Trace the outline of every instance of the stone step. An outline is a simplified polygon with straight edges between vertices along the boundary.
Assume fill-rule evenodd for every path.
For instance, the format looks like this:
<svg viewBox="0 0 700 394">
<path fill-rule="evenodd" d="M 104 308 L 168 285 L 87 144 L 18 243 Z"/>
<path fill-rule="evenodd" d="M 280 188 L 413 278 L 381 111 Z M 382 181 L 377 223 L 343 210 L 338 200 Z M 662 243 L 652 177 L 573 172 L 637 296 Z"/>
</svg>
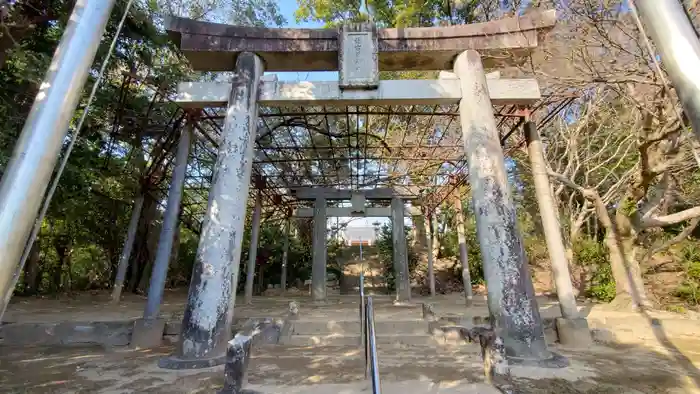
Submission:
<svg viewBox="0 0 700 394">
<path fill-rule="evenodd" d="M 348 335 L 360 335 L 360 324 L 359 320 L 335 321 L 307 320 L 294 321 L 292 329 L 292 334 L 309 335 L 330 335 L 335 334 Z M 375 321 L 375 328 L 377 335 L 392 334 L 417 335 L 429 333 L 429 327 L 427 322 L 423 320 L 399 320 L 395 321 Z"/>
<path fill-rule="evenodd" d="M 407 394 L 442 393 L 479 394 L 498 394 L 502 392 L 497 389 L 484 383 L 475 383 L 464 380 L 446 383 L 434 383 L 430 381 L 413 380 L 415 381 L 391 382 L 382 382 L 382 392 L 389 394 Z M 368 382 L 353 382 L 355 383 L 331 384 L 322 383 L 314 385 L 292 386 L 249 385 L 249 389 L 253 392 L 261 392 L 268 393 L 283 392 L 289 394 L 312 394 L 365 393 L 372 392 Z"/>
<path fill-rule="evenodd" d="M 434 346 L 458 347 L 465 346 L 478 350 L 478 345 L 470 345 L 457 338 L 439 335 L 435 336 L 428 334 L 410 334 L 406 335 L 395 334 L 391 335 L 376 335 L 377 347 L 382 347 L 405 346 L 409 347 Z M 331 335 L 293 335 L 284 341 L 283 346 L 310 346 L 314 347 L 321 346 L 360 346 L 361 340 L 360 335 L 351 335 L 333 334 Z"/>
</svg>

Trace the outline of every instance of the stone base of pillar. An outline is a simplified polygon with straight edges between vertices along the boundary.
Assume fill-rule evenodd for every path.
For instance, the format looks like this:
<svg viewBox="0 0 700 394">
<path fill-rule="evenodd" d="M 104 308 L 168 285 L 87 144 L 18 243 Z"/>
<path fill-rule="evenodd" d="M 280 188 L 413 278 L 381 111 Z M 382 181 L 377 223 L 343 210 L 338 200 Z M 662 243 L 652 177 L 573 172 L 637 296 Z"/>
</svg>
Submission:
<svg viewBox="0 0 700 394">
<path fill-rule="evenodd" d="M 506 355 L 506 358 L 509 365 L 514 365 L 529 366 L 545 368 L 565 368 L 570 365 L 569 361 L 566 357 L 554 352 L 548 351 L 547 357 L 539 358 L 525 358 L 514 356 Z"/>
<path fill-rule="evenodd" d="M 161 345 L 166 323 L 165 319 L 137 319 L 134 323 L 130 344 L 131 347 L 141 349 L 155 348 Z"/>
<path fill-rule="evenodd" d="M 171 356 L 160 359 L 157 365 L 161 368 L 174 370 L 191 369 L 200 369 L 214 367 L 220 365 L 225 364 L 227 359 L 225 353 L 222 355 L 208 358 L 198 359 L 183 359 L 176 356 Z"/>
<path fill-rule="evenodd" d="M 568 348 L 586 348 L 592 345 L 593 341 L 587 321 L 585 318 L 570 319 L 560 317 L 555 319 L 558 336 L 560 344 Z"/>
</svg>

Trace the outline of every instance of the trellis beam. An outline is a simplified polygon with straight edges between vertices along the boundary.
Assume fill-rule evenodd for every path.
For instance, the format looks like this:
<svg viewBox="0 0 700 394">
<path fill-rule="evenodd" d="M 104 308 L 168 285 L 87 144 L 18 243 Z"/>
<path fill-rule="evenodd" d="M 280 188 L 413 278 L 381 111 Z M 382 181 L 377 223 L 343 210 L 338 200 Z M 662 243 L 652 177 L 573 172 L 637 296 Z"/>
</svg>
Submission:
<svg viewBox="0 0 700 394">
<path fill-rule="evenodd" d="M 411 199 L 417 199 L 422 188 L 417 186 L 397 186 L 389 188 L 381 188 L 362 190 L 341 189 L 317 187 L 310 187 L 294 188 L 290 189 L 290 195 L 299 200 L 314 200 L 319 198 L 323 198 L 327 200 L 350 200 L 353 194 L 363 194 L 367 200 L 391 200 L 392 198 Z"/>
<path fill-rule="evenodd" d="M 352 207 L 327 207 L 327 217 L 390 217 L 392 212 L 390 207 L 366 207 L 362 213 L 358 212 L 354 212 Z M 310 218 L 314 216 L 313 208 L 298 208 L 293 212 L 293 217 L 300 218 Z M 412 216 L 420 214 L 419 209 L 410 207 L 405 209 L 404 216 Z"/>
</svg>

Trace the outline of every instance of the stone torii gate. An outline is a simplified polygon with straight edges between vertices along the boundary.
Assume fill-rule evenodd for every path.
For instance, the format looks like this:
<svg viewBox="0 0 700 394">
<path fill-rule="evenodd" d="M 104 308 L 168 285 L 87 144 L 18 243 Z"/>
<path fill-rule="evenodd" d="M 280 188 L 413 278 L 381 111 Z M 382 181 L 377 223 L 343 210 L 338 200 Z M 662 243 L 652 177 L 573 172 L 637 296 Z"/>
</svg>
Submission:
<svg viewBox="0 0 700 394">
<path fill-rule="evenodd" d="M 294 188 L 290 190 L 292 196 L 299 200 L 314 201 L 314 208 L 298 208 L 293 215 L 297 217 L 313 217 L 314 223 L 312 266 L 312 279 L 311 296 L 314 301 L 326 301 L 326 221 L 328 217 L 390 217 L 392 221 L 393 261 L 396 280 L 397 301 L 410 301 L 411 295 L 406 238 L 404 233 L 405 201 L 419 199 L 419 191 L 417 187 L 395 187 L 364 190 L 356 190 L 325 188 Z M 327 207 L 328 200 L 350 200 L 351 207 Z M 366 207 L 366 200 L 392 201 L 389 207 Z"/>
<path fill-rule="evenodd" d="M 476 218 L 478 235 L 488 289 L 488 305 L 496 335 L 502 339 L 509 359 L 541 362 L 552 359 L 552 353 L 548 351 L 521 238 L 517 230 L 515 208 L 507 182 L 504 160 L 492 106 L 496 104 L 530 105 L 541 98 L 536 80 L 487 78 L 484 69 L 516 63 L 537 46 L 541 33 L 555 25 L 554 10 L 479 24 L 432 28 L 378 29 L 370 24 L 347 24 L 338 29 L 274 29 L 232 26 L 174 18 L 167 21 L 167 29 L 197 71 L 234 71 L 232 83 L 181 83 L 178 89 L 177 103 L 194 108 L 225 106 L 226 112 L 219 150 L 176 354 L 161 361 L 160 366 L 171 368 L 194 368 L 214 365 L 223 361 L 227 342 L 230 338 L 244 227 L 257 129 L 258 105 L 322 105 L 459 104 L 459 114 Z M 264 71 L 322 71 L 339 70 L 339 81 L 286 83 L 262 77 Z M 428 80 L 379 80 L 379 70 L 453 70 L 450 79 Z M 314 288 L 318 287 L 323 257 L 319 254 L 314 261 Z M 325 196 L 316 195 L 315 217 L 325 216 Z M 313 298 L 322 298 L 324 291 L 319 286 Z"/>
</svg>

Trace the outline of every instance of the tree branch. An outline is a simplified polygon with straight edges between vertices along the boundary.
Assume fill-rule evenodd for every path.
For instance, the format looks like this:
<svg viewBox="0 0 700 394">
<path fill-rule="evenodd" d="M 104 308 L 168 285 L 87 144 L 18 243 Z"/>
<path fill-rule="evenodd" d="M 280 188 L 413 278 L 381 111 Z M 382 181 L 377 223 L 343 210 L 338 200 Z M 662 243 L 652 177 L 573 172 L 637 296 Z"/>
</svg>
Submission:
<svg viewBox="0 0 700 394">
<path fill-rule="evenodd" d="M 688 237 L 697 227 L 700 222 L 700 217 L 695 217 L 697 218 L 692 219 L 688 226 L 685 227 L 683 231 L 667 241 L 656 247 L 650 248 L 647 252 L 643 257 L 641 261 L 642 263 L 647 261 L 654 255 L 665 250 L 674 245 L 682 241 Z"/>
<path fill-rule="evenodd" d="M 641 224 L 642 228 L 659 227 L 663 227 L 680 223 L 688 220 L 695 219 L 700 217 L 700 206 L 690 208 L 679 212 L 663 216 L 657 217 L 650 217 L 642 220 Z"/>
</svg>

